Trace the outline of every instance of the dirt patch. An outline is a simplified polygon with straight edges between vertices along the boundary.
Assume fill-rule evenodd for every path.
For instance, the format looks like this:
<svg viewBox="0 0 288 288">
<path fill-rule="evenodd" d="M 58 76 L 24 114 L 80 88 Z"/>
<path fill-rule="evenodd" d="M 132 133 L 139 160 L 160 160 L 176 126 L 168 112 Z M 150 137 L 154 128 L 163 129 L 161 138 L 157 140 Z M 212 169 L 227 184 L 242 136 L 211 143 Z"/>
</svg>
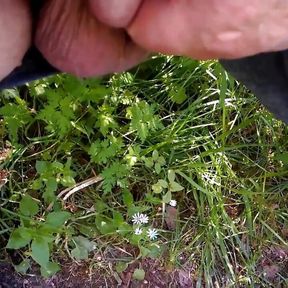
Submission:
<svg viewBox="0 0 288 288">
<path fill-rule="evenodd" d="M 258 265 L 258 270 L 260 274 L 265 279 L 271 283 L 275 284 L 279 283 L 281 279 L 288 279 L 288 249 L 285 247 L 276 246 L 272 246 L 265 249 L 263 252 Z M 277 287 L 279 286 L 274 286 Z"/>
<path fill-rule="evenodd" d="M 105 269 L 94 268 L 87 263 L 67 263 L 62 266 L 62 271 L 49 279 L 44 279 L 36 272 L 24 276 L 15 272 L 12 265 L 5 263 L 0 263 L 0 288 L 76 288 L 80 287 L 87 288 L 101 288 L 107 287 L 111 288 L 115 287 L 124 288 L 151 288 L 163 288 L 170 287 L 189 288 L 193 286 L 189 271 L 179 270 L 167 271 L 167 269 L 160 264 L 158 260 L 147 258 L 140 262 L 135 262 L 129 266 L 124 272 L 118 274 L 113 269 L 109 270 Z M 145 279 L 141 281 L 133 279 L 133 273 L 135 269 L 141 267 L 145 272 Z"/>
<path fill-rule="evenodd" d="M 164 288 L 168 287 L 187 288 L 196 287 L 197 275 L 197 265 L 188 260 L 188 255 L 179 256 L 179 260 L 183 259 L 183 263 L 181 263 L 181 269 L 173 267 L 161 260 L 148 258 L 140 260 L 131 261 L 132 259 L 136 259 L 134 253 L 131 253 L 130 263 L 126 269 L 122 272 L 117 273 L 115 266 L 120 259 L 124 259 L 125 254 L 121 255 L 117 250 L 112 249 L 105 255 L 95 255 L 89 261 L 75 262 L 66 260 L 62 261 L 62 270 L 54 276 L 48 279 L 44 279 L 39 275 L 39 271 L 37 267 L 33 267 L 29 274 L 24 276 L 16 273 L 12 265 L 5 263 L 0 263 L 0 288 L 83 288 L 112 288 L 116 287 L 123 288 Z M 288 252 L 287 248 L 272 246 L 264 250 L 258 262 L 257 274 L 263 279 L 275 287 L 282 287 L 280 283 L 282 278 L 288 278 Z M 143 269 L 145 272 L 144 280 L 140 281 L 133 279 L 133 274 L 136 269 Z M 245 287 L 240 285 L 239 287 Z"/>
</svg>

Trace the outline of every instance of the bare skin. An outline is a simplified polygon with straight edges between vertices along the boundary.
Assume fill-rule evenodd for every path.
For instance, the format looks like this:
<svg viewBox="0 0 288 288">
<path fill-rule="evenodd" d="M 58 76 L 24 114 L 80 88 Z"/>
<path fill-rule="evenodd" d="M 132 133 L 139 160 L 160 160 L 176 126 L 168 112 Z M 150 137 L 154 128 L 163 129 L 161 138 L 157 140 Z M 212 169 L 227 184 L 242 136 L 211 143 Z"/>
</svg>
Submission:
<svg viewBox="0 0 288 288">
<path fill-rule="evenodd" d="M 0 19 L 0 80 L 12 71 L 16 66 L 20 65 L 23 57 L 30 44 L 31 26 L 30 11 L 29 13 L 28 5 L 26 0 L 1 0 Z"/>
<path fill-rule="evenodd" d="M 34 42 L 49 62 L 58 69 L 80 76 L 96 76 L 126 70 L 140 62 L 151 52 L 160 52 L 168 54 L 184 55 L 198 59 L 224 58 L 229 59 L 252 55 L 263 52 L 288 49 L 288 0 L 241 0 L 237 1 L 225 0 L 121 0 L 121 6 L 118 0 L 47 0 L 42 12 L 36 31 Z M 2 4 L 0 15 L 0 64 L 0 78 L 9 73 L 19 62 L 30 41 L 30 19 L 24 4 L 28 5 L 26 0 L 0 0 Z M 20 13 L 17 17 L 13 16 L 15 12 Z M 17 23 L 10 20 L 17 18 Z"/>
</svg>

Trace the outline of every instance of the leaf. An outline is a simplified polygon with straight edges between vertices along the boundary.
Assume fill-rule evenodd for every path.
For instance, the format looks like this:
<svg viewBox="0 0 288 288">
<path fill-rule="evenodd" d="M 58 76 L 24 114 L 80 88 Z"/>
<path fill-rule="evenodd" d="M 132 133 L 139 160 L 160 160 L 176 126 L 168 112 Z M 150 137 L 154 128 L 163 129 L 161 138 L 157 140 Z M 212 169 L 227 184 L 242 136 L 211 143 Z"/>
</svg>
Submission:
<svg viewBox="0 0 288 288">
<path fill-rule="evenodd" d="M 36 161 L 36 163 L 35 167 L 38 174 L 42 174 L 46 172 L 48 168 L 48 165 L 46 161 Z"/>
<path fill-rule="evenodd" d="M 73 177 L 70 175 L 66 175 L 62 177 L 61 180 L 61 184 L 66 187 L 70 187 L 74 185 L 75 185 L 75 181 Z"/>
<path fill-rule="evenodd" d="M 169 186 L 170 189 L 168 189 L 172 192 L 176 192 L 180 191 L 184 189 L 184 187 L 179 184 L 175 182 L 171 182 Z"/>
<path fill-rule="evenodd" d="M 168 178 L 169 182 L 174 182 L 175 180 L 175 174 L 174 170 L 168 170 Z"/>
<path fill-rule="evenodd" d="M 25 215 L 26 216 L 33 216 L 37 214 L 39 210 L 38 204 L 31 196 L 27 195 L 23 196 L 20 202 L 20 206 L 19 206 L 21 214 Z"/>
<path fill-rule="evenodd" d="M 144 158 L 144 163 L 147 168 L 152 168 L 154 163 L 153 164 L 153 159 L 150 157 L 146 157 L 148 158 Z"/>
<path fill-rule="evenodd" d="M 159 157 L 159 154 L 157 150 L 154 150 L 152 153 L 152 159 L 156 162 Z"/>
<path fill-rule="evenodd" d="M 122 224 L 124 223 L 124 219 L 121 213 L 117 211 L 113 211 L 113 224 L 117 226 L 118 227 Z"/>
<path fill-rule="evenodd" d="M 134 201 L 132 193 L 126 189 L 125 189 L 122 194 L 123 203 L 125 204 L 127 208 L 128 208 L 133 205 Z"/>
<path fill-rule="evenodd" d="M 75 248 L 71 250 L 71 256 L 77 260 L 84 260 L 88 259 L 89 255 L 87 250 L 85 248 L 81 247 L 80 248 L 77 244 Z"/>
<path fill-rule="evenodd" d="M 163 197 L 163 202 L 167 204 L 168 203 L 171 201 L 172 197 L 171 191 L 169 190 Z"/>
<path fill-rule="evenodd" d="M 89 252 L 93 251 L 97 247 L 95 242 L 88 239 L 82 236 L 77 236 L 73 238 L 75 246 L 75 247 L 76 248 L 72 249 L 71 254 L 76 260 L 83 260 L 88 259 L 89 253 Z"/>
<path fill-rule="evenodd" d="M 154 193 L 159 194 L 162 192 L 163 188 L 159 183 L 158 181 L 156 184 L 152 185 L 152 189 Z"/>
<path fill-rule="evenodd" d="M 42 181 L 39 177 L 38 179 L 34 180 L 31 187 L 33 190 L 40 190 L 42 187 L 43 186 Z"/>
<path fill-rule="evenodd" d="M 10 140 L 11 138 L 12 142 L 18 142 L 18 132 L 20 128 L 21 128 L 27 123 L 31 120 L 31 113 L 27 108 L 24 101 L 20 101 L 19 105 L 14 103 L 9 103 L 0 108 L 0 115 L 4 118 L 4 122 L 8 129 Z"/>
<path fill-rule="evenodd" d="M 95 242 L 93 241 L 91 241 L 85 237 L 81 236 L 76 236 L 74 237 L 73 238 L 73 239 L 77 245 L 82 247 L 86 249 L 89 253 L 90 252 L 96 249 L 97 246 Z"/>
<path fill-rule="evenodd" d="M 60 267 L 58 263 L 54 262 L 50 262 L 45 266 L 41 266 L 40 271 L 41 271 L 41 275 L 46 278 L 50 277 L 57 273 L 59 270 L 60 272 Z"/>
<path fill-rule="evenodd" d="M 97 217 L 96 215 L 95 223 L 97 227 L 101 234 L 109 234 L 115 232 L 117 229 L 114 224 L 112 220 L 109 218 L 103 217 L 99 215 Z"/>
<path fill-rule="evenodd" d="M 149 252 L 148 257 L 156 259 L 160 257 L 162 252 L 163 252 L 163 245 L 162 247 L 156 244 L 153 244 L 153 243 L 149 246 Z"/>
<path fill-rule="evenodd" d="M 159 185 L 160 185 L 164 188 L 168 188 L 168 184 L 167 181 L 163 180 L 164 179 L 159 179 L 158 181 Z"/>
<path fill-rule="evenodd" d="M 93 143 L 92 144 L 88 152 L 91 157 L 92 161 L 93 161 L 98 164 L 105 163 L 107 163 L 109 159 L 111 159 L 115 157 L 119 152 L 123 146 L 123 143 L 122 138 L 118 138 L 111 136 L 108 137 L 108 138 L 102 141 L 98 140 L 97 140 Z"/>
<path fill-rule="evenodd" d="M 157 164 L 158 162 L 160 166 L 162 166 L 166 164 L 166 161 L 164 157 L 162 156 L 160 156 L 157 161 Z"/>
<path fill-rule="evenodd" d="M 47 265 L 49 261 L 49 257 L 50 253 L 49 252 L 49 248 L 48 244 L 44 239 L 39 237 L 40 238 L 37 238 L 32 241 L 31 247 L 32 253 L 31 251 L 31 256 L 38 264 L 42 266 L 46 266 Z"/>
<path fill-rule="evenodd" d="M 288 164 L 288 152 L 284 152 L 284 153 L 276 155 L 275 158 L 275 159 L 283 162 L 283 164 Z"/>
<path fill-rule="evenodd" d="M 52 212 L 47 215 L 46 222 L 44 223 L 49 224 L 56 228 L 61 227 L 71 216 L 72 215 L 68 212 L 64 211 L 61 211 L 57 212 Z"/>
<path fill-rule="evenodd" d="M 31 235 L 28 232 L 27 228 L 21 227 L 17 228 L 11 233 L 11 234 L 8 242 L 6 248 L 13 249 L 19 249 L 23 247 L 24 247 L 30 243 L 32 239 Z"/>
<path fill-rule="evenodd" d="M 20 264 L 16 265 L 14 265 L 14 270 L 15 268 L 16 272 L 23 274 L 26 274 L 28 270 L 30 267 L 30 263 L 29 259 L 24 259 Z"/>
<path fill-rule="evenodd" d="M 127 165 L 125 165 L 119 162 L 120 161 L 114 161 L 109 167 L 105 168 L 101 175 L 104 179 L 103 184 L 104 193 L 111 192 L 112 189 L 117 183 L 120 187 L 119 182 L 124 181 L 125 183 L 125 180 L 129 171 Z"/>
<path fill-rule="evenodd" d="M 161 170 L 161 166 L 158 162 L 156 163 L 155 164 L 154 169 L 155 167 L 155 172 L 158 174 L 160 174 Z"/>
<path fill-rule="evenodd" d="M 134 279 L 139 281 L 143 281 L 145 278 L 145 271 L 142 269 L 135 269 L 132 276 L 133 278 Z"/>
<path fill-rule="evenodd" d="M 116 271 L 117 273 L 121 273 L 125 271 L 128 267 L 128 263 L 124 262 L 118 262 L 115 266 Z"/>
<path fill-rule="evenodd" d="M 171 100 L 173 102 L 177 104 L 182 104 L 187 98 L 186 92 L 184 87 L 175 87 L 174 85 L 173 89 L 171 89 L 169 93 L 169 97 Z"/>
<path fill-rule="evenodd" d="M 156 131 L 163 128 L 163 125 L 160 120 L 158 116 L 154 114 L 154 110 L 153 106 L 144 101 L 140 101 L 127 108 L 127 112 L 126 114 L 129 119 L 131 119 L 130 127 L 130 131 L 132 131 L 136 133 L 143 143 L 148 136 L 150 131 L 151 132 Z"/>
</svg>

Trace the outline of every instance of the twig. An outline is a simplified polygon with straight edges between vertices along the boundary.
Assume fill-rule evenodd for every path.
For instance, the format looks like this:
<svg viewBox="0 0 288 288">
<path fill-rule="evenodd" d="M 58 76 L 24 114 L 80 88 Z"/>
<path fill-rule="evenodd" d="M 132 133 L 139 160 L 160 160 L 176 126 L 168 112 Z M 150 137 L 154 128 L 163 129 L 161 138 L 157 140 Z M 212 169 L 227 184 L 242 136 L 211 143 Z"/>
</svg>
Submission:
<svg viewBox="0 0 288 288">
<path fill-rule="evenodd" d="M 73 194 L 80 190 L 81 190 L 96 183 L 100 182 L 104 179 L 100 176 L 96 176 L 91 178 L 90 178 L 81 182 L 76 184 L 74 187 L 70 187 L 63 190 L 59 193 L 57 197 L 60 198 L 64 195 L 65 195 L 63 199 L 65 201 Z"/>
</svg>

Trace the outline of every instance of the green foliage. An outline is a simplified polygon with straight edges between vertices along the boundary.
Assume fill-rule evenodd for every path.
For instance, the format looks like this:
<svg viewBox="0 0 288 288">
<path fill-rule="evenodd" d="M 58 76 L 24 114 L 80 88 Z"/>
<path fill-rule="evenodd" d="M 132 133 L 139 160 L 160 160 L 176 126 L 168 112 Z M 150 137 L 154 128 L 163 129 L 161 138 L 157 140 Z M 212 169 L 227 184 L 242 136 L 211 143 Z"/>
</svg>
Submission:
<svg viewBox="0 0 288 288">
<path fill-rule="evenodd" d="M 31 121 L 32 117 L 31 118 L 31 113 L 27 107 L 25 102 L 24 101 L 20 101 L 20 103 L 8 103 L 2 107 L 0 109 L 0 115 L 3 117 L 5 125 L 6 125 L 8 130 L 9 136 L 12 142 L 16 144 L 18 140 L 18 131 Z"/>
<path fill-rule="evenodd" d="M 72 238 L 72 240 L 75 246 L 76 247 L 71 250 L 71 255 L 77 260 L 83 260 L 88 259 L 89 252 L 90 252 L 96 249 L 96 243 L 92 241 L 90 241 L 86 238 L 82 236 L 76 236 Z"/>
<path fill-rule="evenodd" d="M 65 187 L 73 186 L 75 183 L 74 177 L 76 173 L 71 170 L 71 159 L 68 159 L 65 165 L 58 161 L 49 162 L 47 161 L 37 161 L 35 167 L 37 172 L 39 176 L 32 184 L 32 188 L 36 190 L 43 190 L 43 197 L 46 203 L 50 203 L 56 200 L 55 191 L 57 191 L 58 185 L 60 184 Z"/>
<path fill-rule="evenodd" d="M 127 116 L 130 120 L 131 118 L 130 129 L 132 131 L 136 131 L 136 133 L 139 137 L 142 142 L 144 142 L 147 137 L 148 137 L 149 133 L 154 132 L 158 130 L 163 128 L 163 126 L 159 118 L 154 112 L 154 107 L 148 104 L 147 102 L 143 101 L 139 101 L 134 104 L 130 107 L 127 108 Z"/>
<path fill-rule="evenodd" d="M 21 199 L 20 204 L 20 211 L 22 215 L 29 216 L 33 216 L 37 214 L 39 210 L 38 204 L 37 203 L 31 196 L 27 195 L 26 195 Z"/>
<path fill-rule="evenodd" d="M 135 279 L 141 281 L 143 281 L 145 278 L 145 271 L 142 269 L 135 269 L 132 276 L 134 280 Z"/>
<path fill-rule="evenodd" d="M 87 263 L 102 266 L 93 258 L 93 253 L 104 255 L 114 246 L 127 251 L 134 245 L 139 253 L 136 258 L 158 258 L 170 267 L 194 267 L 198 286 L 260 286 L 264 283 L 258 273 L 259 260 L 266 245 L 287 245 L 283 226 L 287 228 L 287 127 L 271 117 L 248 92 L 245 88 L 228 76 L 216 62 L 200 62 L 183 58 L 158 56 L 129 72 L 98 79 L 81 80 L 67 75 L 60 75 L 36 82 L 27 87 L 2 92 L 0 113 L 2 120 L 0 132 L 3 139 L 2 146 L 11 150 L 11 157 L 3 160 L 1 168 L 9 171 L 9 181 L 1 187 L 0 224 L 0 235 L 7 243 L 6 248 L 19 250 L 25 260 L 14 268 L 21 273 L 26 273 L 33 261 L 39 264 L 43 276 L 49 277 L 60 269 L 53 256 L 66 254 L 76 261 L 91 258 Z M 120 274 L 133 259 L 125 256 L 115 268 Z M 145 279 L 140 268 L 133 277 L 137 279 Z M 158 236 L 150 238 L 154 228 Z"/>
<path fill-rule="evenodd" d="M 109 159 L 113 160 L 114 157 L 120 152 L 122 147 L 123 147 L 123 142 L 122 138 L 117 138 L 112 136 L 108 136 L 105 140 L 101 141 L 100 140 L 96 140 L 91 146 L 89 150 L 89 153 L 91 157 L 92 161 L 93 161 L 98 164 L 104 163 L 105 164 Z"/>
</svg>

